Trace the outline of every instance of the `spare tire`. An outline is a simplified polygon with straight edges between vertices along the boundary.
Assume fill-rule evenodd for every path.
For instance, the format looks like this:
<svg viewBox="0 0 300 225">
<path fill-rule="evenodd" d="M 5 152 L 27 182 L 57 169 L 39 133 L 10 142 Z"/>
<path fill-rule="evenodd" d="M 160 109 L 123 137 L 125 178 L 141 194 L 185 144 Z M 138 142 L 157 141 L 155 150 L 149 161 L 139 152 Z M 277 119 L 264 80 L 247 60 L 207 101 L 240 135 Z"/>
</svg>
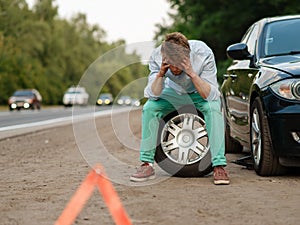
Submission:
<svg viewBox="0 0 300 225">
<path fill-rule="evenodd" d="M 206 175 L 212 171 L 211 155 L 206 124 L 204 120 L 203 114 L 192 105 L 185 105 L 178 110 L 172 112 L 167 115 L 160 121 L 158 133 L 156 153 L 155 156 L 155 160 L 159 167 L 173 176 L 186 177 L 198 177 Z"/>
</svg>

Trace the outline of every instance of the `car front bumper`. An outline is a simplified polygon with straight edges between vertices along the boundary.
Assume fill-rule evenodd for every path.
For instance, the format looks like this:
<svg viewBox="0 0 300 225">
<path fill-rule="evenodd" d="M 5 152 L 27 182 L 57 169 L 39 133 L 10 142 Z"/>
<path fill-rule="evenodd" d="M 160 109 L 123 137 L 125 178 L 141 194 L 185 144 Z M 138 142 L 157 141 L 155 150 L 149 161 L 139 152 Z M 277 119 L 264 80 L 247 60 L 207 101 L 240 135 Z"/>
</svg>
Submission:
<svg viewBox="0 0 300 225">
<path fill-rule="evenodd" d="M 9 105 L 10 109 L 18 109 L 22 108 L 27 109 L 31 107 L 32 107 L 30 103 L 26 102 L 21 101 L 23 102 L 18 101 L 20 102 L 14 102 L 10 104 Z"/>
<path fill-rule="evenodd" d="M 80 99 L 64 99 L 63 102 L 64 105 L 83 105 L 84 104 L 84 100 Z"/>
<path fill-rule="evenodd" d="M 282 157 L 300 157 L 300 102 L 291 102 L 279 99 L 275 96 L 268 97 L 268 105 L 271 107 L 268 107 L 267 112 L 268 123 L 269 125 L 273 148 L 276 155 Z"/>
</svg>

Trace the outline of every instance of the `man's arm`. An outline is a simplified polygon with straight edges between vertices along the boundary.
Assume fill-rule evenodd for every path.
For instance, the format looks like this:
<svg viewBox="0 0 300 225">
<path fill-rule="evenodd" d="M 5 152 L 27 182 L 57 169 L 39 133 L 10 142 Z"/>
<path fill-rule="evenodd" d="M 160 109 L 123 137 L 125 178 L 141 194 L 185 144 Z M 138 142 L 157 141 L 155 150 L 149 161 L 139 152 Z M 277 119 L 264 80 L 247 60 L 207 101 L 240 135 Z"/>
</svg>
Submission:
<svg viewBox="0 0 300 225">
<path fill-rule="evenodd" d="M 169 67 L 169 65 L 163 61 L 159 71 L 157 74 L 155 79 L 151 86 L 152 92 L 154 95 L 159 96 L 161 93 L 162 92 L 164 79 L 163 78 Z"/>
<path fill-rule="evenodd" d="M 193 69 L 189 58 L 185 58 L 182 63 L 181 65 L 185 72 L 191 79 L 197 91 L 200 95 L 202 98 L 206 99 L 209 97 L 211 90 L 211 85 L 207 82 L 200 78 L 198 74 L 195 73 Z"/>
<path fill-rule="evenodd" d="M 202 79 L 196 74 L 195 74 L 191 76 L 190 76 L 193 83 L 196 89 L 202 98 L 207 99 L 210 94 L 211 90 L 211 88 L 210 84 L 206 82 Z"/>
<path fill-rule="evenodd" d="M 148 79 L 148 83 L 144 91 L 144 95 L 146 98 L 155 99 L 159 98 L 160 95 L 164 86 L 164 78 L 163 78 L 165 74 L 164 70 L 161 71 L 162 67 L 162 64 L 160 64 L 162 61 L 160 53 L 160 48 L 156 48 L 153 52 L 150 58 L 149 67 L 150 73 Z"/>
</svg>

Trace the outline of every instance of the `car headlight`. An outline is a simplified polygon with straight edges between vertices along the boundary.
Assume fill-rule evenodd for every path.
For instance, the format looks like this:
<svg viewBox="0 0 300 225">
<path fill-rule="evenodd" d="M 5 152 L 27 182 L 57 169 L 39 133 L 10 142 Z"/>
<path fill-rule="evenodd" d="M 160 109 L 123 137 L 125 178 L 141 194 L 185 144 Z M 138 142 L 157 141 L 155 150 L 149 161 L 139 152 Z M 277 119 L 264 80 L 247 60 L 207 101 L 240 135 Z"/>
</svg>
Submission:
<svg viewBox="0 0 300 225">
<path fill-rule="evenodd" d="M 300 99 L 300 81 L 298 81 L 294 83 L 292 89 L 292 91 L 294 95 L 297 99 Z"/>
<path fill-rule="evenodd" d="M 26 109 L 30 107 L 30 104 L 26 102 L 23 104 L 24 109 L 25 108 Z"/>
<path fill-rule="evenodd" d="M 13 109 L 16 109 L 17 108 L 17 104 L 16 103 L 12 103 L 10 107 Z"/>
<path fill-rule="evenodd" d="M 287 99 L 296 100 L 300 100 L 300 80 L 292 79 L 288 79 L 286 80 L 280 81 L 270 86 L 273 91 L 278 95 Z"/>
</svg>

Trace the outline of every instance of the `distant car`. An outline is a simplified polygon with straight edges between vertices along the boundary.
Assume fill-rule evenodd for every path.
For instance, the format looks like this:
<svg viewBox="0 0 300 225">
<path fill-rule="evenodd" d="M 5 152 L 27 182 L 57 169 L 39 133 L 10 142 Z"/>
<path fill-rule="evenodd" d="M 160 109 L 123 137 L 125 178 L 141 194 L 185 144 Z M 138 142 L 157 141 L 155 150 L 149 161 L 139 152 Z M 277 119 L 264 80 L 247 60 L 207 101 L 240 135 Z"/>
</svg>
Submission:
<svg viewBox="0 0 300 225">
<path fill-rule="evenodd" d="M 225 135 L 225 140 L 226 152 L 238 152 L 242 150 L 244 146 L 250 149 L 252 159 L 256 173 L 263 176 L 276 175 L 284 173 L 287 167 L 300 167 L 300 15 L 268 18 L 262 19 L 252 25 L 245 34 L 240 43 L 233 44 L 227 48 L 227 56 L 233 60 L 232 64 L 227 68 L 227 72 L 224 76 L 224 81 L 221 88 L 223 100 L 223 106 L 226 124 Z"/>
<path fill-rule="evenodd" d="M 132 100 L 130 96 L 121 96 L 117 101 L 117 103 L 118 105 L 129 106 L 132 104 Z"/>
<path fill-rule="evenodd" d="M 139 99 L 137 99 L 133 98 L 131 104 L 132 106 L 136 106 L 137 107 L 141 105 L 141 103 Z"/>
<path fill-rule="evenodd" d="M 14 92 L 12 96 L 8 99 L 9 110 L 13 110 L 28 109 L 37 109 L 39 110 L 41 108 L 42 98 L 39 92 L 35 89 L 26 89 L 22 90 L 18 90 Z"/>
<path fill-rule="evenodd" d="M 97 100 L 96 104 L 99 105 L 110 105 L 112 104 L 114 99 L 113 98 L 112 94 L 108 93 L 102 93 Z"/>
<path fill-rule="evenodd" d="M 63 97 L 63 102 L 64 106 L 81 105 L 87 105 L 88 103 L 89 95 L 86 91 L 84 87 L 70 87 L 65 93 Z"/>
</svg>

